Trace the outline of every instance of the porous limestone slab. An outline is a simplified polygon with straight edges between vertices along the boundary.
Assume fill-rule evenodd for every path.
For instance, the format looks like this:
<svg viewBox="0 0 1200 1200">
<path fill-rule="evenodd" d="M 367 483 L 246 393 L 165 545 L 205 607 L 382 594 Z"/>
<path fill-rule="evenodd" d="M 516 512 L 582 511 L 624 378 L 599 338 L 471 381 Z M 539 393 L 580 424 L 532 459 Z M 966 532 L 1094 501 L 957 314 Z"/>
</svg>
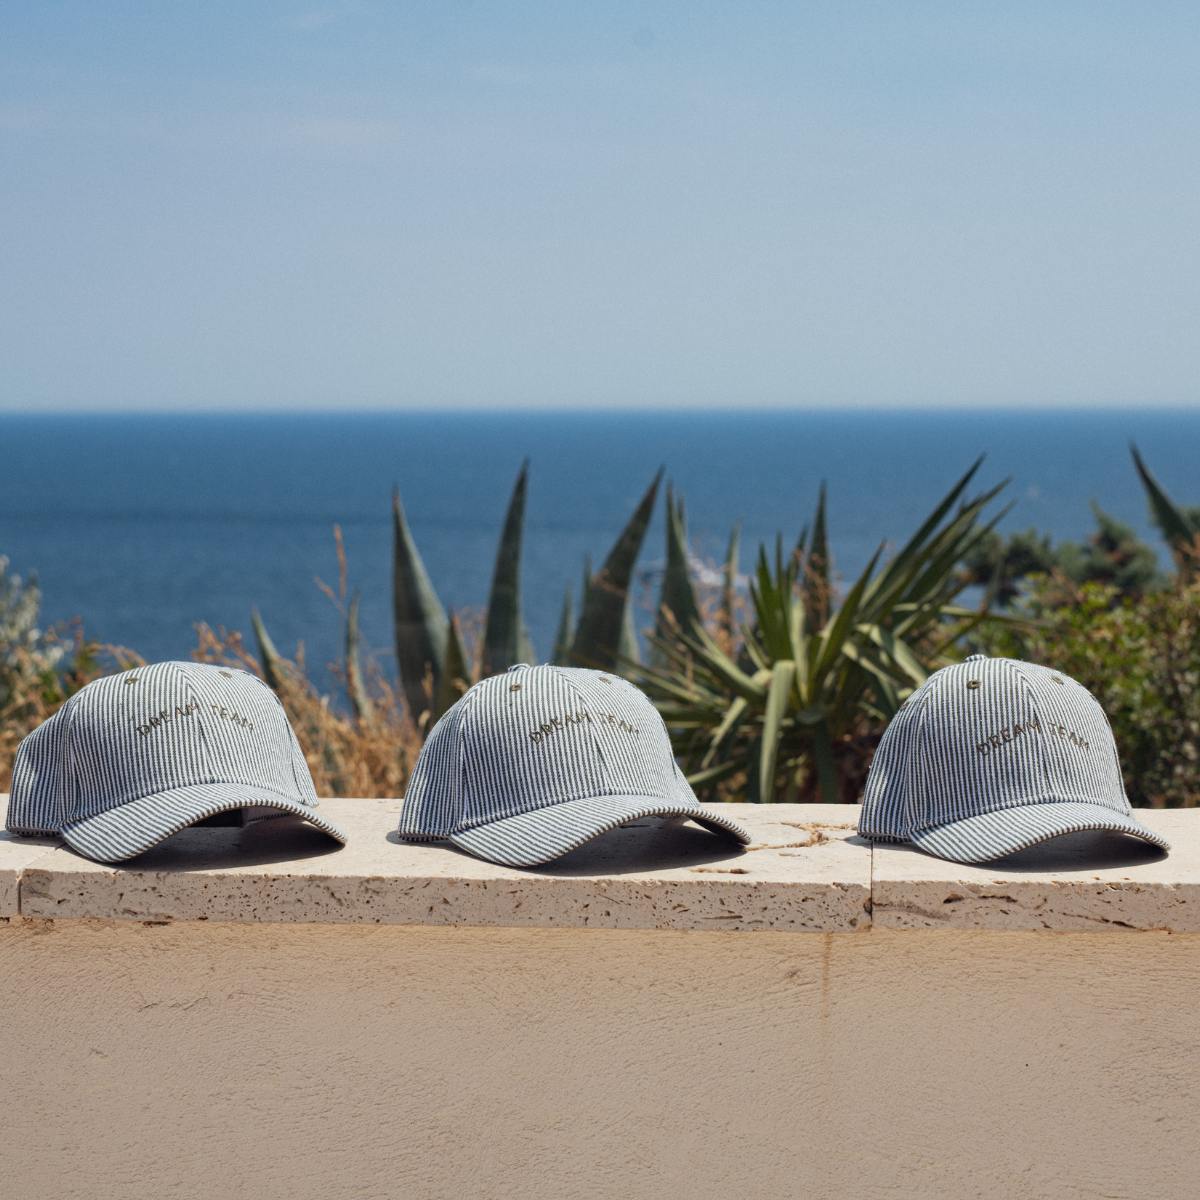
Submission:
<svg viewBox="0 0 1200 1200">
<path fill-rule="evenodd" d="M 1068 835 L 1001 860 L 977 866 L 960 865 L 929 856 L 911 847 L 879 843 L 873 847 L 872 920 L 876 928 L 903 929 L 1106 931 L 1117 930 L 1200 931 L 1200 810 L 1135 810 L 1135 816 L 1172 843 L 1169 855 L 1132 838 L 1102 833 Z"/>
<path fill-rule="evenodd" d="M 0 921 L 19 915 L 19 890 L 24 871 L 33 862 L 46 855 L 48 850 L 60 844 L 57 838 L 17 838 L 3 830 L 7 812 L 8 795 L 0 795 Z"/>
<path fill-rule="evenodd" d="M 189 828 L 139 858 L 117 867 L 93 863 L 64 849 L 45 850 L 23 871 L 19 909 L 25 917 L 115 919 L 146 921 L 323 922 L 471 926 L 848 932 L 869 926 L 870 852 L 853 831 L 858 809 L 840 806 L 723 806 L 752 833 L 753 843 L 745 851 L 693 824 L 642 820 L 608 833 L 552 864 L 526 872 L 493 865 L 444 845 L 407 845 L 395 836 L 401 803 L 396 800 L 330 799 L 320 807 L 350 835 L 342 850 L 316 830 L 297 822 L 262 822 L 245 829 Z"/>
</svg>

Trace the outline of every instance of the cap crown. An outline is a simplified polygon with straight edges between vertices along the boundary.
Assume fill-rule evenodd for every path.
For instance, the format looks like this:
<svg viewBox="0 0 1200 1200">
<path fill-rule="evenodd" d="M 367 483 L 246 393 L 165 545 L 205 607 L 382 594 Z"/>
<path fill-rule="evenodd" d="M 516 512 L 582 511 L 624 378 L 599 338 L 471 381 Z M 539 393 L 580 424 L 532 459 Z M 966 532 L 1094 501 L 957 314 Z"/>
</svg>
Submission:
<svg viewBox="0 0 1200 1200">
<path fill-rule="evenodd" d="M 1030 804 L 1085 801 L 1125 813 L 1130 812 L 1111 729 L 1101 706 L 1082 685 L 1053 669 L 1016 660 L 975 655 L 936 672 L 910 696 L 885 731 L 873 760 L 865 789 L 860 830 L 866 836 L 905 842 L 915 833 L 983 813 Z"/>
<path fill-rule="evenodd" d="M 53 833 L 68 825 L 138 798 L 186 786 L 215 783 L 260 787 L 309 804 L 317 800 L 309 770 L 279 700 L 268 686 L 247 672 L 204 664 L 168 662 L 138 668 L 94 681 L 68 700 L 60 710 L 22 741 L 16 755 L 7 825 L 11 831 Z"/>
<path fill-rule="evenodd" d="M 444 838 L 455 832 L 567 801 L 609 795 L 629 795 L 668 799 L 695 799 L 676 765 L 667 731 L 657 710 L 636 687 L 617 676 L 582 668 L 519 666 L 474 685 L 444 715 L 428 736 L 409 782 L 400 824 L 401 835 L 416 840 Z"/>
</svg>

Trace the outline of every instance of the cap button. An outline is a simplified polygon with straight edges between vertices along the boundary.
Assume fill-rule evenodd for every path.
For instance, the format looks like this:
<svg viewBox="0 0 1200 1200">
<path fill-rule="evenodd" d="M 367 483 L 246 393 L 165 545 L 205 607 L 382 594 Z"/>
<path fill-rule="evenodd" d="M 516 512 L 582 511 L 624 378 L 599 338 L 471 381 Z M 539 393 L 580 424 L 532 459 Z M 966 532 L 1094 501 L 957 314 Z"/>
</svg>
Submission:
<svg viewBox="0 0 1200 1200">
<path fill-rule="evenodd" d="M 514 671 L 526 670 L 531 669 L 530 664 L 526 663 L 518 663 L 509 667 L 506 673 L 510 673 Z"/>
<path fill-rule="evenodd" d="M 981 653 L 978 653 L 967 656 L 963 661 L 968 663 L 988 660 L 990 656 Z"/>
</svg>

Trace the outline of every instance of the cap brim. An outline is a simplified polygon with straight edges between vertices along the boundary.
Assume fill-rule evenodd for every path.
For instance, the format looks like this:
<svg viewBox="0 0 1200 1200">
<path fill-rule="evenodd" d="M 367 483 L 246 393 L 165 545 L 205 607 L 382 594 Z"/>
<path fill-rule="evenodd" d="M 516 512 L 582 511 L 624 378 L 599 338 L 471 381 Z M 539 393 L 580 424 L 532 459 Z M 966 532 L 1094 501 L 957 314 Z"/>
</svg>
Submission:
<svg viewBox="0 0 1200 1200">
<path fill-rule="evenodd" d="M 108 863 L 123 861 L 141 854 L 168 837 L 211 816 L 245 807 L 273 809 L 300 817 L 344 844 L 348 838 L 338 827 L 324 818 L 315 807 L 267 789 L 235 784 L 204 784 L 173 789 L 129 801 L 115 808 L 66 826 L 61 831 L 65 841 L 73 850 L 93 860 Z"/>
<path fill-rule="evenodd" d="M 619 795 L 582 799 L 558 803 L 453 834 L 449 839 L 451 843 L 480 858 L 505 866 L 532 867 L 551 861 L 575 849 L 595 837 L 636 819 L 647 817 L 676 817 L 689 819 L 709 830 L 744 845 L 750 842 L 749 834 L 736 822 L 692 804 L 642 796 Z"/>
<path fill-rule="evenodd" d="M 911 835 L 911 842 L 928 853 L 947 860 L 965 863 L 984 862 L 1003 857 L 1065 834 L 1086 831 L 1109 831 L 1133 836 L 1168 851 L 1169 845 L 1164 838 L 1128 815 L 1095 803 L 1071 801 L 1020 806 L 976 815 Z"/>
</svg>

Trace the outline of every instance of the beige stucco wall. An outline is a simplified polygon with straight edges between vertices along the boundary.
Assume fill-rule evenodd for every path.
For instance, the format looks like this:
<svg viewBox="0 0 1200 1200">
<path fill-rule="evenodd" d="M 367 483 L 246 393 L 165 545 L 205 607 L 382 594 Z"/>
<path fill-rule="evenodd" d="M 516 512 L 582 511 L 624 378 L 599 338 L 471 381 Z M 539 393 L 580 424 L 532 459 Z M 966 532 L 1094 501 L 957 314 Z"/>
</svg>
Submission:
<svg viewBox="0 0 1200 1200">
<path fill-rule="evenodd" d="M 1200 1077 L 1200 934 L 881 931 L 835 934 L 379 927 L 328 925 L 34 921 L 0 923 L 5 1124 L 0 1144 L 0 1194 L 26 1200 L 252 1197 L 374 1198 L 783 1197 L 1188 1198 L 1200 1194 L 1196 1141 Z"/>
</svg>

